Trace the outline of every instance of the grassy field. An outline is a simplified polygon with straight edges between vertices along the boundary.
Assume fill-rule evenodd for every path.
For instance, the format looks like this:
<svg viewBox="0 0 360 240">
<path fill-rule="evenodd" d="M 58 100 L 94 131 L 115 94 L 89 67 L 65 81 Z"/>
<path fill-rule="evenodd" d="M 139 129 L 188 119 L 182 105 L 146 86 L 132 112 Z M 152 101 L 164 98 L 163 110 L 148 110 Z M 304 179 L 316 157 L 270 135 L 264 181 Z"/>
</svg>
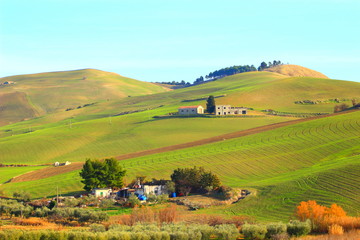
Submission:
<svg viewBox="0 0 360 240">
<path fill-rule="evenodd" d="M 7 119 L 6 124 L 23 120 L 25 118 L 34 117 L 48 113 L 63 111 L 68 108 L 73 108 L 94 102 L 116 100 L 130 96 L 135 96 L 163 92 L 167 89 L 151 83 L 139 81 L 121 76 L 117 74 L 93 69 L 84 69 L 81 70 L 21 75 L 1 78 L 0 82 L 11 81 L 16 83 L 9 85 L 0 86 L 0 97 L 7 94 L 21 93 L 26 100 L 17 99 L 13 106 L 8 105 L 6 111 L 0 111 L 0 119 Z M 17 115 L 7 111 L 15 108 L 18 110 Z M 35 113 L 30 114 L 28 108 Z M 17 116 L 20 114 L 24 116 Z"/>
<path fill-rule="evenodd" d="M 91 106 L 69 111 L 62 111 L 41 116 L 34 119 L 0 127 L 0 162 L 7 163 L 51 163 L 55 161 L 83 161 L 87 158 L 96 158 L 121 155 L 122 154 L 187 142 L 231 132 L 288 120 L 290 118 L 274 117 L 268 117 L 249 119 L 229 119 L 225 118 L 211 119 L 197 118 L 152 120 L 153 116 L 166 114 L 177 111 L 178 106 L 201 104 L 205 107 L 205 100 L 199 100 L 211 94 L 217 96 L 216 102 L 252 107 L 258 110 L 270 108 L 281 111 L 310 113 L 319 112 L 332 112 L 333 106 L 337 103 L 328 103 L 312 105 L 293 104 L 295 100 L 340 98 L 349 99 L 356 97 L 360 99 L 360 83 L 324 79 L 304 78 L 289 78 L 283 75 L 267 72 L 251 72 L 231 76 L 215 81 L 196 86 L 169 91 L 157 94 L 129 97 L 118 100 L 103 101 Z M 73 71 L 75 81 L 92 81 L 98 85 L 105 73 L 94 70 Z M 63 79 L 57 74 L 70 74 L 69 73 L 49 73 L 49 76 L 56 75 L 56 79 Z M 14 77 L 13 81 L 18 82 L 13 86 L 21 86 L 21 80 Z M 139 112 L 120 116 L 117 115 L 139 110 Z M 117 81 L 120 76 L 114 75 L 115 80 L 111 79 L 106 81 Z M 87 80 L 82 80 L 84 73 L 88 73 Z M 30 80 L 34 82 L 38 75 L 34 75 Z M 45 86 L 51 80 L 44 80 Z"/>
<path fill-rule="evenodd" d="M 358 184 L 360 177 L 360 111 L 301 123 L 253 135 L 187 149 L 121 161 L 128 172 L 127 179 L 128 183 L 136 174 L 143 174 L 151 178 L 168 178 L 174 168 L 180 167 L 203 166 L 219 175 L 224 184 L 235 187 L 250 189 L 254 194 L 236 204 L 226 207 L 218 207 L 198 211 L 202 213 L 245 214 L 255 216 L 261 220 L 285 220 L 291 217 L 296 205 L 301 201 L 313 199 L 322 204 L 338 203 L 354 216 L 360 212 L 360 191 Z M 4 191 L 9 194 L 15 189 L 26 188 L 38 197 L 48 195 L 49 190 L 61 186 L 63 194 L 81 190 L 82 185 L 79 181 L 78 170 L 65 174 L 30 182 L 12 183 L 1 186 Z"/>
<path fill-rule="evenodd" d="M 265 115 L 259 110 L 272 109 L 277 111 L 301 113 L 331 113 L 336 102 L 328 100 L 336 98 L 349 105 L 352 98 L 360 100 L 360 84 L 355 82 L 305 77 L 292 77 L 270 72 L 254 72 L 238 74 L 208 83 L 172 91 L 150 84 L 95 70 L 81 70 L 81 71 L 39 74 L 23 79 L 19 76 L 12 77 L 13 85 L 0 88 L 0 97 L 15 91 L 20 92 L 16 99 L 27 104 L 26 111 L 38 117 L 0 127 L 0 163 L 9 164 L 18 163 L 31 164 L 61 162 L 81 162 L 88 158 L 103 158 L 199 140 L 219 135 L 294 119 L 290 117 L 278 117 Z M 359 112 L 356 112 L 289 126 L 274 130 L 212 144 L 122 161 L 128 172 L 127 182 L 137 174 L 144 174 L 150 177 L 167 178 L 174 168 L 194 165 L 203 166 L 217 173 L 225 184 L 235 187 L 255 189 L 258 194 L 225 209 L 221 208 L 201 211 L 225 212 L 229 214 L 250 214 L 264 219 L 277 220 L 288 216 L 299 201 L 313 198 L 325 204 L 336 201 L 352 214 L 358 213 L 360 190 L 355 187 L 359 177 Z M 204 99 L 210 95 L 217 96 L 216 103 L 255 108 L 250 114 L 262 114 L 259 118 L 166 118 L 156 119 L 152 117 L 176 112 L 179 106 L 206 104 Z M 82 185 L 77 171 L 59 175 L 34 181 L 5 184 L 0 187 L 9 195 L 16 189 L 27 189 L 35 197 L 51 196 L 58 185 L 63 193 L 81 192 Z M 97 104 L 65 112 L 66 107 L 73 107 L 95 101 Z M 324 100 L 319 104 L 294 104 L 300 100 Z M 4 181 L 18 174 L 9 172 L 4 175 Z M 52 90 L 59 95 L 49 95 Z M 68 93 L 69 86 L 74 86 Z M 144 95 L 157 92 L 162 93 Z"/>
<path fill-rule="evenodd" d="M 45 167 L 43 166 L 31 166 L 27 167 L 1 167 L 0 170 L 0 184 L 2 184 L 14 177 L 21 175 L 28 172 L 34 171 Z"/>
</svg>

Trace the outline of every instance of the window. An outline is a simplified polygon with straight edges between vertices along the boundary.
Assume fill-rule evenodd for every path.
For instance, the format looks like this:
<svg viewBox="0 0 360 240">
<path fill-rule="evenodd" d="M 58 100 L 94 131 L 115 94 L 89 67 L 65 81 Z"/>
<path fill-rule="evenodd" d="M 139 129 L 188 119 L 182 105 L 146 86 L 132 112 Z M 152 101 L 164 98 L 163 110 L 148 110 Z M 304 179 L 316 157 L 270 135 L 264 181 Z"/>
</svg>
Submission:
<svg viewBox="0 0 360 240">
<path fill-rule="evenodd" d="M 220 107 L 217 108 L 220 109 Z"/>
<path fill-rule="evenodd" d="M 244 110 L 243 109 L 242 114 L 246 114 L 246 110 Z"/>
<path fill-rule="evenodd" d="M 221 112 L 218 112 L 218 115 L 221 115 Z"/>
</svg>

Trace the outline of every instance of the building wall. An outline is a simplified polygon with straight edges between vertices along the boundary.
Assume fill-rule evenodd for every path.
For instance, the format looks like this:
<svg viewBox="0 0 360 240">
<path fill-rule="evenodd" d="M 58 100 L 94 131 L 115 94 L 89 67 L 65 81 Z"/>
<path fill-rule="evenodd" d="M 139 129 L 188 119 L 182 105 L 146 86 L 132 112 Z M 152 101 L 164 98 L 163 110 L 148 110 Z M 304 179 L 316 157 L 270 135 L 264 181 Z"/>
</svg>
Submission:
<svg viewBox="0 0 360 240">
<path fill-rule="evenodd" d="M 178 114 L 182 115 L 197 114 L 203 114 L 204 112 L 204 108 L 202 107 L 199 107 L 195 108 L 179 108 L 178 110 Z"/>
<path fill-rule="evenodd" d="M 111 189 L 95 189 L 94 191 L 93 189 L 93 194 L 97 197 L 109 197 L 111 193 Z"/>
<path fill-rule="evenodd" d="M 238 115 L 247 114 L 247 110 L 246 108 L 238 107 L 231 107 L 231 105 L 216 105 L 215 108 L 215 114 L 218 115 Z"/>
</svg>

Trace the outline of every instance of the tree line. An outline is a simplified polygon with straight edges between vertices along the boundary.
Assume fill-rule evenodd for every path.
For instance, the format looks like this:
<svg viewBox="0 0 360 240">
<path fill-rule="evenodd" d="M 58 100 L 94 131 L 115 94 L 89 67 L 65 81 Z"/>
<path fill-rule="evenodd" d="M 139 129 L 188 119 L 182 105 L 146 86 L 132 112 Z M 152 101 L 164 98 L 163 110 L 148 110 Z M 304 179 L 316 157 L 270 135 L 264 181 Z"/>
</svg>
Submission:
<svg viewBox="0 0 360 240">
<path fill-rule="evenodd" d="M 229 67 L 224 68 L 211 72 L 205 76 L 205 78 L 202 76 L 196 78 L 192 84 L 190 82 L 186 82 L 183 80 L 179 82 L 177 81 L 162 82 L 158 82 L 156 83 L 164 84 L 180 86 L 185 86 L 183 87 L 190 86 L 200 84 L 206 81 L 207 80 L 214 80 L 228 76 L 236 74 L 245 72 L 258 71 L 262 71 L 268 68 L 269 68 L 284 64 L 279 60 L 273 60 L 272 62 L 270 61 L 267 63 L 264 61 L 260 63 L 259 67 L 256 68 L 254 65 L 236 65 Z"/>
</svg>

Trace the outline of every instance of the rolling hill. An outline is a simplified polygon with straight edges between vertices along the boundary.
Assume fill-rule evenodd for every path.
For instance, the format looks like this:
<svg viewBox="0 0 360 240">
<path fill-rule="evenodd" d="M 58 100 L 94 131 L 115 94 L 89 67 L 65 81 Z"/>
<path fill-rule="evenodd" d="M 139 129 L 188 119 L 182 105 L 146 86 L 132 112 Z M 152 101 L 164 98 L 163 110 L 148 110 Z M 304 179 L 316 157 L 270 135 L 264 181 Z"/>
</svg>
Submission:
<svg viewBox="0 0 360 240">
<path fill-rule="evenodd" d="M 31 114 L 38 117 L 0 127 L 0 163 L 11 164 L 39 164 L 70 161 L 80 164 L 87 158 L 98 158 L 111 157 L 192 142 L 240 131 L 295 119 L 302 114 L 313 115 L 320 113 L 332 113 L 335 105 L 342 103 L 351 104 L 351 99 L 360 100 L 360 83 L 312 77 L 292 77 L 272 72 L 251 72 L 234 75 L 200 85 L 169 91 L 156 86 L 159 93 L 149 94 L 144 90 L 141 96 L 135 96 L 137 91 L 120 87 L 118 74 L 109 80 L 105 80 L 109 74 L 93 70 L 81 70 L 74 81 L 93 81 L 95 85 L 102 85 L 101 91 L 107 92 L 96 95 L 100 100 L 95 104 L 77 109 L 78 90 L 74 89 L 73 96 L 65 101 L 58 95 L 63 108 L 57 108 L 46 102 L 47 98 L 39 92 L 31 97 L 36 91 L 31 87 L 28 94 L 20 89 L 16 90 L 20 101 L 26 103 Z M 144 174 L 150 177 L 167 177 L 175 167 L 197 165 L 206 167 L 220 175 L 223 182 L 227 185 L 252 189 L 258 193 L 240 204 L 236 204 L 228 209 L 215 209 L 210 211 L 253 215 L 263 219 L 267 210 L 271 216 L 267 219 L 276 220 L 287 216 L 296 203 L 308 195 L 326 204 L 332 201 L 331 196 L 337 196 L 340 204 L 353 214 L 359 211 L 355 206 L 359 201 L 351 192 L 357 193 L 353 186 L 359 175 L 353 171 L 357 169 L 359 143 L 355 135 L 359 136 L 358 111 L 301 123 L 251 135 L 200 146 L 124 160 L 122 162 L 128 171 L 128 181 L 137 174 Z M 50 196 L 56 185 L 61 185 L 61 192 L 69 194 L 82 190 L 78 170 L 51 176 L 43 175 L 41 179 L 4 184 L 0 188 L 9 194 L 15 189 L 25 188 L 37 197 Z M 170 116 L 180 106 L 201 104 L 205 107 L 205 100 L 210 95 L 215 95 L 217 103 L 252 108 L 251 116 L 239 117 L 195 117 L 181 118 Z M 340 189 L 338 195 L 330 189 L 330 184 L 326 179 L 336 175 L 338 170 L 345 179 L 333 186 Z M 8 94 L 14 94 L 10 89 L 21 85 L 21 79 L 13 79 L 15 84 L 3 87 L 0 91 L 4 98 Z M 93 92 L 81 88 L 80 93 L 88 97 L 81 104 L 92 103 Z M 263 109 L 272 109 L 289 116 L 276 116 L 264 114 Z M 55 82 L 54 86 L 62 82 L 58 76 L 55 80 L 44 80 L 49 86 Z M 10 178 L 27 171 L 23 169 L 6 175 Z M 296 101 L 312 100 L 314 104 L 296 103 Z M 95 77 L 88 73 L 85 79 L 82 71 L 95 72 Z M 111 87 L 103 86 L 100 82 L 111 82 Z M 66 105 L 75 108 L 66 112 Z M 351 200 L 341 197 L 345 194 L 349 195 Z M 125 89 L 127 94 L 119 93 Z M 36 100 L 42 103 L 36 105 Z"/>
<path fill-rule="evenodd" d="M 116 100 L 130 96 L 135 96 L 156 93 L 166 91 L 164 87 L 158 86 L 154 84 L 140 81 L 124 77 L 117 74 L 93 69 L 85 69 L 81 70 L 43 73 L 22 75 L 0 78 L 0 82 L 11 82 L 14 84 L 0 85 L 0 98 L 1 100 L 0 117 L 2 125 L 20 121 L 39 116 L 60 111 L 64 111 L 69 108 L 74 108 L 88 104 L 116 99 Z"/>
<path fill-rule="evenodd" d="M 266 69 L 263 71 L 273 72 L 289 76 L 294 77 L 304 77 L 321 78 L 328 79 L 328 77 L 321 73 L 314 70 L 310 69 L 297 65 L 292 65 L 289 64 L 285 65 L 280 65 Z"/>
</svg>

